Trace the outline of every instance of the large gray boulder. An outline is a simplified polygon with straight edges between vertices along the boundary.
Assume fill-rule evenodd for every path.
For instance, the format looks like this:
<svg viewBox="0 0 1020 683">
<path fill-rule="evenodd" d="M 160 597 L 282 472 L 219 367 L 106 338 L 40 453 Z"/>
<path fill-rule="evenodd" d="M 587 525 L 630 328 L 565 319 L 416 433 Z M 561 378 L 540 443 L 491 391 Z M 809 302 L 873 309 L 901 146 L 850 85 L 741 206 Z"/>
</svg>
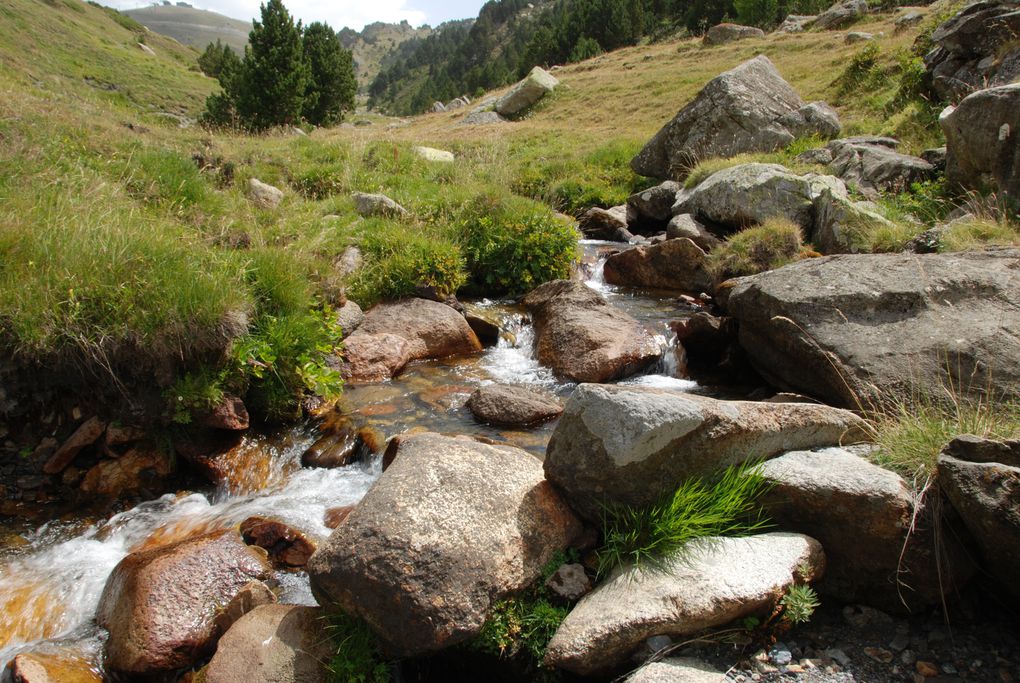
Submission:
<svg viewBox="0 0 1020 683">
<path fill-rule="evenodd" d="M 333 603 L 365 620 L 381 638 L 391 655 L 412 656 L 435 651 L 469 640 L 480 631 L 495 601 L 531 586 L 557 551 L 565 549 L 581 532 L 581 524 L 543 475 L 541 463 L 524 451 L 510 447 L 486 445 L 470 439 L 421 434 L 402 438 L 397 456 L 358 505 L 313 556 L 307 566 L 313 589 L 320 600 Z"/>
<path fill-rule="evenodd" d="M 776 387 L 813 396 L 832 404 L 850 407 L 871 407 L 894 401 L 908 401 L 919 395 L 938 398 L 949 384 L 962 393 L 990 390 L 996 395 L 1020 396 L 1020 340 L 1014 332 L 1020 328 L 1020 249 L 1002 249 L 976 253 L 847 255 L 802 261 L 771 272 L 736 280 L 728 298 L 728 311 L 739 323 L 739 340 L 757 370 Z"/>
<path fill-rule="evenodd" d="M 204 683 L 324 683 L 328 680 L 325 664 L 335 653 L 332 643 L 325 635 L 325 615 L 320 608 L 273 604 L 255 608 L 234 624 L 220 640 L 215 654 L 204 672 Z"/>
<path fill-rule="evenodd" d="M 859 246 L 856 232 L 867 226 L 888 223 L 884 218 L 853 203 L 842 180 L 833 176 L 812 174 L 798 175 L 778 164 L 748 163 L 731 167 L 712 174 L 691 191 L 681 194 L 673 210 L 675 214 L 691 214 L 700 221 L 723 226 L 731 230 L 764 222 L 771 218 L 785 218 L 801 227 L 806 238 L 822 253 L 837 253 L 855 251 Z"/>
<path fill-rule="evenodd" d="M 955 109 L 949 108 L 941 114 L 939 122 L 947 141 L 947 157 L 946 176 L 950 182 L 965 189 L 979 191 L 996 190 L 1020 201 L 1020 83 L 978 91 L 965 98 Z"/>
<path fill-rule="evenodd" d="M 661 567 L 629 567 L 618 569 L 594 591 L 582 599 L 567 616 L 548 645 L 544 661 L 547 666 L 586 676 L 604 672 L 624 663 L 647 638 L 657 635 L 683 637 L 753 615 L 767 615 L 790 585 L 809 581 L 824 573 L 825 559 L 821 544 L 813 539 L 795 534 L 772 533 L 746 538 L 710 538 L 691 542 L 679 557 Z"/>
<path fill-rule="evenodd" d="M 722 469 L 751 460 L 768 458 L 793 448 L 812 448 L 859 442 L 866 439 L 866 423 L 848 411 L 815 404 L 772 403 L 728 401 L 659 389 L 610 385 L 583 384 L 572 395 L 550 440 L 544 465 L 547 478 L 563 491 L 573 507 L 588 518 L 597 519 L 604 503 L 619 503 L 634 506 L 651 504 L 692 477 L 715 474 Z"/>
<path fill-rule="evenodd" d="M 943 100 L 957 101 L 979 89 L 1009 84 L 1020 76 L 1020 45 L 1015 44 L 1020 31 L 1020 3 L 990 0 L 967 5 L 959 13 L 942 24 L 932 34 L 931 39 L 935 47 L 924 58 L 928 78 L 936 94 Z"/>
<path fill-rule="evenodd" d="M 706 33 L 703 39 L 704 46 L 712 46 L 725 44 L 747 39 L 760 39 L 765 37 L 765 33 L 759 28 L 746 26 L 730 23 L 721 23 L 710 28 Z"/>
<path fill-rule="evenodd" d="M 862 454 L 838 447 L 811 451 L 792 451 L 763 464 L 763 474 L 774 484 L 764 503 L 769 518 L 782 529 L 808 534 L 822 543 L 828 560 L 826 575 L 818 585 L 819 591 L 846 603 L 861 603 L 894 613 L 935 605 L 963 586 L 973 573 L 973 566 L 954 534 L 944 532 L 942 525 L 932 527 L 923 499 L 919 510 L 913 489 L 897 474 L 869 462 Z"/>
<path fill-rule="evenodd" d="M 1020 441 L 998 442 L 984 440 L 969 436 L 956 439 L 940 454 L 938 462 L 938 481 L 953 507 L 959 514 L 978 546 L 984 566 L 997 582 L 996 591 L 1002 591 L 1020 601 L 1020 586 L 1016 583 L 1017 568 L 1020 564 Z"/>
<path fill-rule="evenodd" d="M 913 183 L 932 178 L 936 168 L 923 159 L 899 153 L 886 144 L 876 144 L 869 140 L 851 139 L 831 141 L 827 146 L 834 156 L 827 168 L 830 172 L 872 199 L 878 198 L 880 192 L 887 192 L 896 194 L 908 191 Z"/>
<path fill-rule="evenodd" d="M 681 178 L 699 160 L 714 157 L 728 157 L 747 152 L 768 152 L 784 147 L 798 137 L 817 133 L 827 137 L 835 136 L 830 121 L 820 125 L 814 109 L 803 111 L 807 105 L 781 76 L 766 56 L 758 56 L 715 78 L 687 105 L 649 141 L 643 149 L 631 162 L 632 170 L 641 175 L 659 178 Z"/>
<path fill-rule="evenodd" d="M 626 377 L 639 372 L 658 360 L 662 350 L 652 335 L 632 317 L 607 302 L 603 296 L 582 283 L 563 280 L 546 283 L 525 296 L 524 305 L 532 314 L 536 338 L 536 354 L 540 362 L 551 368 L 561 377 L 580 382 L 602 382 Z"/>
<path fill-rule="evenodd" d="M 867 14 L 869 8 L 867 0 L 841 0 L 817 17 L 811 27 L 817 30 L 835 30 L 844 28 L 852 24 Z"/>
<path fill-rule="evenodd" d="M 108 630 L 110 635 L 105 646 L 105 664 L 110 670 L 139 677 L 163 674 L 191 665 L 212 651 L 220 634 L 215 618 L 249 582 L 268 579 L 272 571 L 263 551 L 245 545 L 235 530 L 211 534 L 154 549 L 131 553 L 115 567 L 103 591 L 96 618 L 97 623 Z"/>
<path fill-rule="evenodd" d="M 606 282 L 617 285 L 691 292 L 697 294 L 710 291 L 715 287 L 715 279 L 707 264 L 707 254 L 689 238 L 673 239 L 648 247 L 642 246 L 630 248 L 608 257 L 605 262 L 604 273 Z"/>
<path fill-rule="evenodd" d="M 554 91 L 559 85 L 559 81 L 539 66 L 535 66 L 527 77 L 514 86 L 511 90 L 496 101 L 494 106 L 495 112 L 504 117 L 512 117 L 521 115 L 533 106 L 546 95 Z"/>
</svg>

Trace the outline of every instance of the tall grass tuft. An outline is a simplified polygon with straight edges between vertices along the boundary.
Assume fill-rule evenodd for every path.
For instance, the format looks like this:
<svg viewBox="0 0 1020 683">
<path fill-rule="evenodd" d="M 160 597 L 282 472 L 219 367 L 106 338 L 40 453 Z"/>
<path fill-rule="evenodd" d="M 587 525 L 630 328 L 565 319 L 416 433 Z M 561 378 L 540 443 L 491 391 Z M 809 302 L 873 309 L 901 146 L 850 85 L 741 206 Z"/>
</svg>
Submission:
<svg viewBox="0 0 1020 683">
<path fill-rule="evenodd" d="M 388 683 L 391 679 L 391 666 L 382 654 L 375 635 L 364 621 L 341 612 L 336 612 L 326 619 L 325 630 L 335 649 L 335 653 L 325 664 L 328 683 Z"/>
<path fill-rule="evenodd" d="M 728 468 L 715 480 L 696 478 L 687 481 L 672 494 L 666 496 L 657 503 L 647 507 L 607 506 L 604 511 L 603 525 L 604 545 L 598 552 L 598 574 L 604 575 L 617 566 L 627 564 L 655 566 L 669 561 L 680 555 L 687 544 L 699 538 L 748 535 L 767 526 L 768 522 L 758 501 L 771 487 L 763 475 L 760 464 L 745 464 Z"/>
<path fill-rule="evenodd" d="M 720 246 L 709 254 L 708 266 L 717 276 L 722 278 L 754 274 L 778 268 L 797 259 L 802 249 L 801 227 L 786 219 L 772 218 L 760 225 L 746 228 L 732 235 Z"/>
</svg>

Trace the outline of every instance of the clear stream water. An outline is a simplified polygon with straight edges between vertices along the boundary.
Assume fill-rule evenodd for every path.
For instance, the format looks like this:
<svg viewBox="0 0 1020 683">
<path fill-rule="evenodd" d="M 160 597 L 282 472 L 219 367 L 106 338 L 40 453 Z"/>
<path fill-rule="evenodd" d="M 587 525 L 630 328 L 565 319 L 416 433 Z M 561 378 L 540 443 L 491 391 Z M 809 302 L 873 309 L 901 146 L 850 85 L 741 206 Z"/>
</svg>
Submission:
<svg viewBox="0 0 1020 683">
<path fill-rule="evenodd" d="M 103 637 L 93 620 L 104 585 L 112 569 L 127 553 L 197 532 L 233 526 L 253 515 L 271 517 L 298 528 L 315 540 L 330 534 L 322 520 L 327 509 L 357 503 L 382 471 L 378 460 L 333 470 L 301 468 L 301 454 L 318 438 L 314 427 L 298 425 L 273 434 L 246 436 L 236 474 L 221 488 L 167 494 L 105 519 L 61 519 L 0 545 L 0 670 L 18 653 L 32 650 L 79 657 L 98 665 Z M 419 363 L 388 383 L 347 387 L 345 394 L 346 407 L 386 437 L 412 430 L 487 436 L 509 442 L 542 457 L 554 424 L 550 423 L 531 430 L 502 430 L 476 423 L 463 404 L 476 387 L 491 382 L 538 384 L 566 398 L 575 385 L 559 381 L 533 357 L 534 333 L 523 310 L 508 302 L 480 301 L 475 303 L 498 316 L 509 334 L 479 356 Z M 649 373 L 624 382 L 690 391 L 698 385 L 677 375 L 679 365 L 667 323 L 681 316 L 675 298 L 669 294 L 622 290 L 606 284 L 601 273 L 606 252 L 619 244 L 583 240 L 582 276 L 588 284 L 645 325 L 664 348 L 663 361 Z M 304 573 L 282 572 L 276 576 L 282 588 L 281 602 L 314 605 Z"/>
</svg>

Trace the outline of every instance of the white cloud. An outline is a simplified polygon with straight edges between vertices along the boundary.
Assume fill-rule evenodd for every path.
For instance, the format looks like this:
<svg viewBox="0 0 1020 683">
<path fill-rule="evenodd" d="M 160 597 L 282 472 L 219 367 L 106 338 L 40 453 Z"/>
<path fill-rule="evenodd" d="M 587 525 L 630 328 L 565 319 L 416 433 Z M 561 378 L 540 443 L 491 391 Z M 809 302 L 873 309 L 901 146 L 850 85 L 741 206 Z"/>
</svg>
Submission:
<svg viewBox="0 0 1020 683">
<path fill-rule="evenodd" d="M 426 21 L 425 12 L 407 6 L 407 0 L 373 0 L 369 3 L 362 0 L 283 0 L 290 14 L 307 25 L 314 21 L 324 21 L 337 30 L 346 26 L 360 31 L 366 23 L 378 21 L 394 23 L 406 20 L 416 27 Z M 197 8 L 209 10 L 242 20 L 250 20 L 259 16 L 260 0 L 186 0 Z M 153 4 L 134 0 L 104 0 L 104 4 L 120 9 L 129 9 Z"/>
</svg>

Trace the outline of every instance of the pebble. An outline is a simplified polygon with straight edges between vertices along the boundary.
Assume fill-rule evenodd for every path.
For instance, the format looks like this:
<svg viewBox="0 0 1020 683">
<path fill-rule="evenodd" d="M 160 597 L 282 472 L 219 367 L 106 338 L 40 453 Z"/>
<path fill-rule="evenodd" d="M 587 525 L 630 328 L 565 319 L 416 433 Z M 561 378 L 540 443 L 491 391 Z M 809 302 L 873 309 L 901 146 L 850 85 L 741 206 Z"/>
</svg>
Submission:
<svg viewBox="0 0 1020 683">
<path fill-rule="evenodd" d="M 899 630 L 889 644 L 890 649 L 896 652 L 903 652 L 910 644 L 910 640 L 909 633 L 902 630 Z"/>
<path fill-rule="evenodd" d="M 939 669 L 935 664 L 925 661 L 918 661 L 916 664 L 916 669 L 917 673 L 926 678 L 933 678 L 939 676 Z"/>
<path fill-rule="evenodd" d="M 793 660 L 793 656 L 792 653 L 786 645 L 782 643 L 776 643 L 770 651 L 769 656 L 770 660 L 775 664 L 779 666 L 785 666 L 791 664 Z"/>
<path fill-rule="evenodd" d="M 883 664 L 888 664 L 892 662 L 894 657 L 893 653 L 885 649 L 874 647 L 865 647 L 864 651 L 867 656 L 876 661 Z"/>
<path fill-rule="evenodd" d="M 942 666 L 942 670 L 945 674 L 953 676 L 958 674 L 958 671 L 954 665 L 946 663 Z"/>
<path fill-rule="evenodd" d="M 656 653 L 671 646 L 673 644 L 673 640 L 669 636 L 663 635 L 658 635 L 647 638 L 646 645 L 652 653 Z"/>
<path fill-rule="evenodd" d="M 900 660 L 904 665 L 910 666 L 914 665 L 917 660 L 916 654 L 911 650 L 905 650 L 901 653 Z"/>
<path fill-rule="evenodd" d="M 846 667 L 850 665 L 851 661 L 848 655 L 842 650 L 838 648 L 830 648 L 824 651 L 825 656 L 840 664 L 841 666 Z"/>
</svg>

